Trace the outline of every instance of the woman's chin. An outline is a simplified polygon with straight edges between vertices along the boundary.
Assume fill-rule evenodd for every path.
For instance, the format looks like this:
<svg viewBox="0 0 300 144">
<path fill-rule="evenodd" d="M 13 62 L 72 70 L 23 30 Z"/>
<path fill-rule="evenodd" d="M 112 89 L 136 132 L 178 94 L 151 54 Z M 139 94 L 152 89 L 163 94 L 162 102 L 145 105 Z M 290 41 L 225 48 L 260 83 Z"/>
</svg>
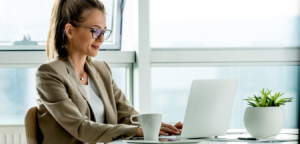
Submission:
<svg viewBox="0 0 300 144">
<path fill-rule="evenodd" d="M 92 57 L 96 57 L 98 55 L 98 51 L 92 53 L 88 56 Z"/>
</svg>

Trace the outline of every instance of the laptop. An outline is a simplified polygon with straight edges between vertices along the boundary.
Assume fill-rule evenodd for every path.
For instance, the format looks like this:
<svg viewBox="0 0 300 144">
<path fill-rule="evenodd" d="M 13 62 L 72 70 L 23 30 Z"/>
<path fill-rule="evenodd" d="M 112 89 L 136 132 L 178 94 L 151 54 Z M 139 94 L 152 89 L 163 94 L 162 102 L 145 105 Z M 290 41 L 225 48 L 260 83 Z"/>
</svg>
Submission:
<svg viewBox="0 0 300 144">
<path fill-rule="evenodd" d="M 181 136 L 176 136 L 174 137 L 184 139 L 195 138 L 205 138 L 215 136 L 222 136 L 226 134 L 228 128 L 235 96 L 237 87 L 238 81 L 237 79 L 209 79 L 205 80 L 194 80 L 191 87 L 188 102 L 184 119 L 184 124 L 182 130 Z M 158 138 L 170 138 L 175 136 L 161 136 Z"/>
</svg>

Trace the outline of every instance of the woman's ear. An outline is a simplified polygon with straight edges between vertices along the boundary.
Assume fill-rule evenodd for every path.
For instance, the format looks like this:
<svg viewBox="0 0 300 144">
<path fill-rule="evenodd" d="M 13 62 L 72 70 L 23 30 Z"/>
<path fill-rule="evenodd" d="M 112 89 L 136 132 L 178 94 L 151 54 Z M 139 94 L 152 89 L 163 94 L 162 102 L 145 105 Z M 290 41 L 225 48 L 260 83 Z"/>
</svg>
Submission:
<svg viewBox="0 0 300 144">
<path fill-rule="evenodd" d="M 69 23 L 68 22 L 65 26 L 65 31 L 66 35 L 70 40 L 72 38 L 73 30 L 73 26 Z"/>
</svg>

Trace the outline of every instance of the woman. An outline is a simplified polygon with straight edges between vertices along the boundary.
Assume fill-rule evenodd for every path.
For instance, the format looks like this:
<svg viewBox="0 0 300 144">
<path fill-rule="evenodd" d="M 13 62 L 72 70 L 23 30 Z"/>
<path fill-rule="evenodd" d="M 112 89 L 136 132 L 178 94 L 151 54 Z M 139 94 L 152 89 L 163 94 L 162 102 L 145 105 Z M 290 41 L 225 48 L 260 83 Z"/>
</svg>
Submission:
<svg viewBox="0 0 300 144">
<path fill-rule="evenodd" d="M 43 144 L 71 144 L 109 142 L 120 139 L 127 139 L 134 136 L 143 136 L 142 128 L 137 125 L 132 124 L 129 119 L 131 115 L 139 114 L 126 99 L 124 95 L 114 82 L 109 66 L 104 61 L 98 60 L 91 60 L 91 57 L 96 56 L 102 43 L 109 37 L 110 31 L 106 29 L 106 21 L 104 4 L 97 0 L 57 0 L 54 5 L 51 16 L 50 25 L 47 43 L 47 49 L 48 62 L 40 66 L 36 74 L 36 86 L 39 96 L 37 100 L 38 106 L 38 124 L 43 135 Z M 161 135 L 176 134 L 180 134 L 180 129 L 183 123 L 177 123 L 175 126 L 163 123 L 160 133 Z"/>
</svg>

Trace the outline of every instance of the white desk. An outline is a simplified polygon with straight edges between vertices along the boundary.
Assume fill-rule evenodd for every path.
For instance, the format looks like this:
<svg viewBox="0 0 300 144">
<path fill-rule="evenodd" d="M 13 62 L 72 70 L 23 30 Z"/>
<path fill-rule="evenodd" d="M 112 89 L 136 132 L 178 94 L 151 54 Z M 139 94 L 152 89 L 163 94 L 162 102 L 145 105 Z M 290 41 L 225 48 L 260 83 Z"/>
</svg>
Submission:
<svg viewBox="0 0 300 144">
<path fill-rule="evenodd" d="M 248 141 L 225 141 L 219 140 L 221 141 L 216 140 L 216 141 L 203 140 L 198 143 L 199 144 L 240 144 L 238 143 L 246 144 L 254 144 L 252 143 L 259 144 L 273 143 L 280 144 L 298 144 L 298 141 L 279 142 L 266 142 L 252 141 L 254 140 Z M 298 139 L 298 135 L 295 134 L 299 134 L 298 131 L 298 129 L 285 129 L 280 132 L 282 133 L 278 135 L 277 134 L 276 139 Z M 245 131 L 247 130 L 228 130 L 229 135 L 228 133 L 226 136 L 221 136 L 218 138 L 236 139 L 239 137 L 252 137 Z M 127 144 L 126 142 L 120 141 L 117 141 L 113 142 L 108 144 Z M 274 136 L 273 140 L 275 138 Z"/>
</svg>

